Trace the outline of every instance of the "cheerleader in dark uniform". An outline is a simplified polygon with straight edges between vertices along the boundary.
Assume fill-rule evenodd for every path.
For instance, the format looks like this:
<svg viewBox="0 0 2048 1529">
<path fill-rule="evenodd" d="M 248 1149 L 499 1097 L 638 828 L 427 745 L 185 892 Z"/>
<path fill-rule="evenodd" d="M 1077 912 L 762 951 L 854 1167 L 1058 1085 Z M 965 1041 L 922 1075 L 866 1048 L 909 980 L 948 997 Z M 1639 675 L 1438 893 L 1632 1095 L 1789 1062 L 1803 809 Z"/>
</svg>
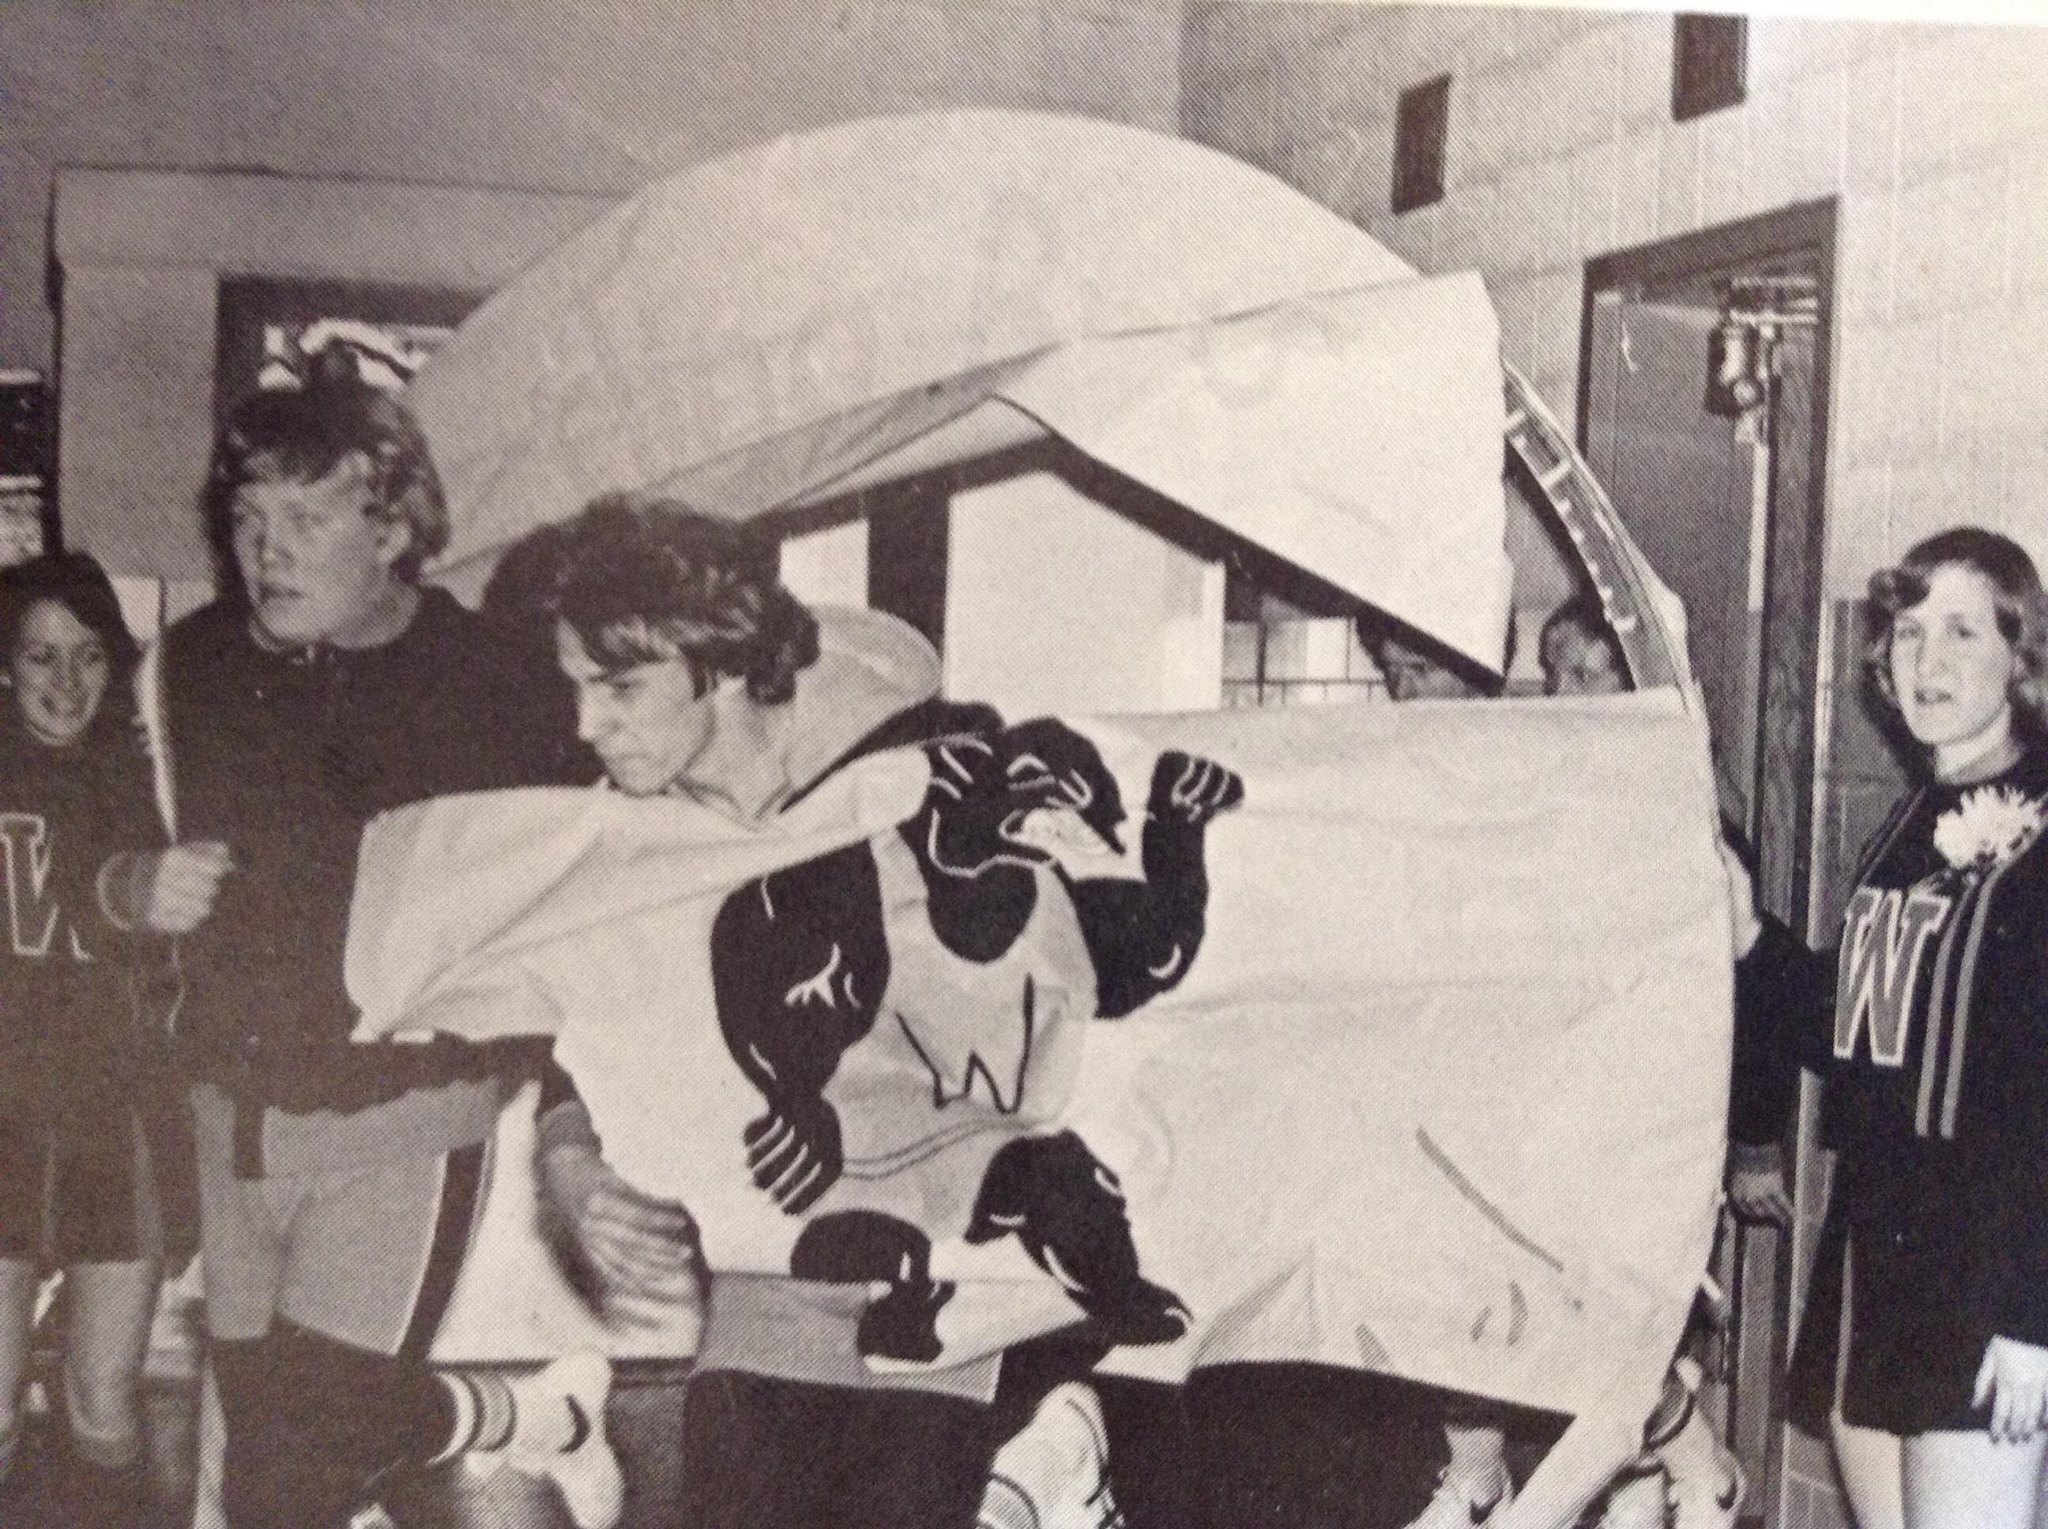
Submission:
<svg viewBox="0 0 2048 1529">
<path fill-rule="evenodd" d="M 1926 768 L 1868 848 L 1833 958 L 1814 958 L 1780 929 L 1758 930 L 1742 978 L 1775 994 L 1781 1020 L 1739 1037 L 1737 1076 L 1781 1079 L 1775 1100 L 1737 1094 L 1732 1131 L 1739 1141 L 1764 1142 L 1783 1120 L 1796 1058 L 1827 1075 L 1826 1139 L 1839 1150 L 1831 1203 L 1794 1364 L 1794 1389 L 1809 1422 L 1828 1417 L 1854 1512 L 1862 1529 L 2023 1529 L 2034 1524 L 2048 1430 L 2048 882 L 2048 603 L 2028 555 L 2005 537 L 1968 527 L 1933 536 L 1871 582 L 1870 676 L 1878 700 L 1917 745 Z"/>
<path fill-rule="evenodd" d="M 103 872 L 118 851 L 146 848 L 159 837 L 127 686 L 136 653 L 106 575 L 89 557 L 70 554 L 41 557 L 0 575 L 0 842 L 8 916 L 0 940 L 0 1474 L 13 1464 L 38 1281 L 52 1267 L 65 1271 L 67 1330 L 62 1387 L 71 1483 L 89 1494 L 93 1523 L 120 1522 L 122 1505 L 134 1496 L 141 1448 L 136 1396 L 164 1251 L 164 1218 L 145 1139 L 151 1051 L 136 1020 L 119 928 L 102 909 Z"/>
</svg>

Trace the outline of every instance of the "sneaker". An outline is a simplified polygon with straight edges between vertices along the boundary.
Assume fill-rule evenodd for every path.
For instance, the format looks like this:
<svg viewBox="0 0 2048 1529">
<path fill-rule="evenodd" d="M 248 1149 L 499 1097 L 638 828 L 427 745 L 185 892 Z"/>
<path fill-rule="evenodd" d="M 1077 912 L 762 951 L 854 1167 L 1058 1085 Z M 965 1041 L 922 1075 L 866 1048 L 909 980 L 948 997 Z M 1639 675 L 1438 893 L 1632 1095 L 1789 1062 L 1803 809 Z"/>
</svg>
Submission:
<svg viewBox="0 0 2048 1529">
<path fill-rule="evenodd" d="M 977 1519 L 977 1529 L 1125 1529 L 1126 1521 L 1113 1496 L 1109 1481 L 1106 1431 L 1097 1393 L 1083 1384 L 1068 1381 L 1048 1393 L 1027 1425 L 1001 1447 L 992 1463 L 988 1485 Z"/>
<path fill-rule="evenodd" d="M 1622 1476 L 1608 1489 L 1597 1523 L 1598 1529 L 1667 1529 L 1667 1477 L 1661 1466 Z"/>
<path fill-rule="evenodd" d="M 1405 1529 L 1472 1529 L 1492 1523 L 1496 1512 L 1512 1504 L 1514 1494 L 1512 1479 L 1503 1460 L 1489 1461 L 1478 1473 L 1454 1475 L 1450 1466 L 1441 1473 L 1435 1493 L 1421 1514 L 1407 1525 Z"/>
<path fill-rule="evenodd" d="M 1669 1450 L 1665 1454 L 1671 1529 L 1734 1529 L 1746 1492 L 1746 1477 L 1736 1457 L 1716 1440 L 1712 1440 L 1713 1449 L 1700 1460 L 1688 1455 L 1674 1463 Z"/>
<path fill-rule="evenodd" d="M 613 1529 L 622 1515 L 624 1498 L 623 1477 L 607 1435 L 606 1408 L 613 1377 L 610 1362 L 597 1353 L 586 1351 L 569 1355 L 517 1384 L 515 1395 L 520 1408 L 562 1404 L 581 1425 L 583 1435 L 569 1450 L 537 1451 L 511 1444 L 498 1451 L 472 1451 L 466 1458 L 467 1467 L 480 1476 L 492 1475 L 500 1466 L 554 1482 L 577 1529 Z"/>
</svg>

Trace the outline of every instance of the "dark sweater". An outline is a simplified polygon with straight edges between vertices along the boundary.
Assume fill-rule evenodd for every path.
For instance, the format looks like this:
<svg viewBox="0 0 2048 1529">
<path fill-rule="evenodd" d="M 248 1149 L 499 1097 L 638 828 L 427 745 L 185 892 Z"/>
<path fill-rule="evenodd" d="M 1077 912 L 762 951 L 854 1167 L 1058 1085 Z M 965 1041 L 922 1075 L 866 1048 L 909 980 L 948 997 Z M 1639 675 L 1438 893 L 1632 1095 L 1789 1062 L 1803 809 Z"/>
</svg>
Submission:
<svg viewBox="0 0 2048 1529">
<path fill-rule="evenodd" d="M 462 1079 L 482 1079 L 501 1066 L 485 1049 L 441 1039 L 430 1045 L 353 1045 L 347 1040 L 357 1018 L 344 988 L 343 955 L 361 832 L 377 813 L 439 795 L 568 781 L 575 735 L 562 689 L 531 670 L 526 654 L 438 589 L 428 589 L 407 629 L 381 647 L 276 651 L 257 643 L 239 606 L 217 602 L 176 625 L 166 636 L 161 669 L 180 839 L 225 841 L 234 864 L 212 915 L 183 946 L 190 988 L 181 1048 L 192 1073 L 243 1100 L 287 1109 L 353 1111 Z"/>
<path fill-rule="evenodd" d="M 0 1117 L 12 1122 L 63 1126 L 84 1141 L 110 1128 L 127 1108 L 140 1058 L 126 978 L 131 942 L 105 920 L 95 882 L 101 866 L 117 851 L 152 849 L 162 838 L 151 806 L 145 760 L 136 741 L 118 721 L 100 726 L 79 746 L 54 750 L 23 736 L 11 715 L 0 721 L 0 838 L 5 848 L 7 938 L 0 942 Z M 120 1118 L 118 1139 L 126 1141 L 129 1126 Z"/>
<path fill-rule="evenodd" d="M 1738 1140 L 1763 1141 L 1782 1125 L 1800 1064 L 1828 1078 L 1824 1139 L 1842 1152 L 1831 1211 L 1861 1246 L 1898 1250 L 1900 1275 L 1984 1331 L 2048 1345 L 2048 1216 L 2043 1216 L 2042 1142 L 2048 1141 L 2048 845 L 2038 838 L 2003 866 L 1968 872 L 1953 868 L 1934 840 L 1938 823 L 1974 795 L 2002 790 L 2048 806 L 2048 752 L 2032 750 L 2002 776 L 1964 786 L 1929 783 L 1907 796 L 1873 843 L 1846 912 L 1840 951 L 1817 955 L 1775 930 L 1745 960 L 1739 980 L 1765 996 L 1739 1034 L 1737 1074 L 1772 1080 L 1738 1095 L 1732 1132 Z"/>
</svg>

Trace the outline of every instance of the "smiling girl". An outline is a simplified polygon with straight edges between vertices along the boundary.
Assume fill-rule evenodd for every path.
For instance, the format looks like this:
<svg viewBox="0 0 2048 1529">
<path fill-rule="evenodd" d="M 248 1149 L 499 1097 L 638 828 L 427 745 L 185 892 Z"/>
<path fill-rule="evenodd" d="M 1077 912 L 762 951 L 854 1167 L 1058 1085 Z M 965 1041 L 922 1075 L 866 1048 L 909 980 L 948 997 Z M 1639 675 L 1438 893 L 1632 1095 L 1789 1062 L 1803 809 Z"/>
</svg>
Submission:
<svg viewBox="0 0 2048 1529">
<path fill-rule="evenodd" d="M 0 575 L 0 823 L 9 917 L 0 954 L 0 1481 L 15 1455 L 34 1301 L 43 1271 L 61 1267 L 68 1281 L 64 1392 L 68 1447 L 64 1471 L 82 1522 L 118 1524 L 135 1505 L 140 1447 L 136 1394 L 163 1250 L 163 1226 L 139 1107 L 151 1053 L 132 1014 L 120 962 L 121 938 L 99 907 L 100 870 L 114 851 L 144 847 L 158 838 L 126 684 L 136 654 L 106 575 L 88 556 L 64 554 L 41 557 Z"/>
</svg>

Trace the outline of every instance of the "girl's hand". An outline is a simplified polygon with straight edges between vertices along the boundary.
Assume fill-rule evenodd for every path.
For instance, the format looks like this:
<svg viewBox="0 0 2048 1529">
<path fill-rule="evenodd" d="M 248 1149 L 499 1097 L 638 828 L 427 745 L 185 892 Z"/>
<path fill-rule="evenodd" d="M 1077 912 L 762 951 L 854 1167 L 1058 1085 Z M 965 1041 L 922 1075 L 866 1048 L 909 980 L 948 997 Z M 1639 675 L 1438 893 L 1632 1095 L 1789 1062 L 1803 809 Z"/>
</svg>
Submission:
<svg viewBox="0 0 2048 1529">
<path fill-rule="evenodd" d="M 2044 1408 L 2048 1408 L 2048 1349 L 2001 1336 L 1994 1336 L 1989 1342 L 1975 1382 L 1972 1407 L 1991 1405 L 1989 1432 L 1993 1441 L 2024 1442 L 2044 1425 Z"/>
<path fill-rule="evenodd" d="M 1774 1145 L 1758 1147 L 1734 1143 L 1730 1149 L 1727 1177 L 1728 1199 L 1738 1215 L 1749 1220 L 1770 1222 L 1783 1227 L 1792 1224 L 1793 1207 L 1784 1166 L 1782 1149 Z"/>
</svg>

